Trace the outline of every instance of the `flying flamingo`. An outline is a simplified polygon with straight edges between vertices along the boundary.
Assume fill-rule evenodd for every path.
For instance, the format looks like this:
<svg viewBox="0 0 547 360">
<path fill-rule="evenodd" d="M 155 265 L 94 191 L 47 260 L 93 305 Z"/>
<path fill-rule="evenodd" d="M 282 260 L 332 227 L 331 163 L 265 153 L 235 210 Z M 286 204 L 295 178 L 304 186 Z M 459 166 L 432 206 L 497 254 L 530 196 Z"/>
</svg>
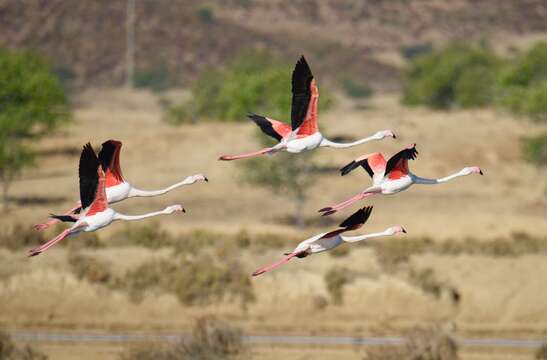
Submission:
<svg viewBox="0 0 547 360">
<path fill-rule="evenodd" d="M 108 140 L 102 144 L 102 148 L 99 154 L 99 160 L 105 173 L 106 181 L 105 179 L 107 199 L 109 204 L 119 202 L 125 199 L 133 197 L 151 197 L 161 195 L 182 186 L 192 184 L 198 181 L 208 181 L 207 177 L 201 174 L 192 175 L 187 177 L 182 181 L 167 187 L 163 189 L 151 191 L 141 190 L 134 187 L 124 179 L 120 165 L 120 155 L 122 143 L 116 140 Z M 61 221 L 55 218 L 44 223 L 34 225 L 36 230 L 42 230 Z M 79 203 L 62 215 L 76 217 L 81 209 L 80 203 Z"/>
<path fill-rule="evenodd" d="M 391 130 L 380 131 L 369 137 L 350 143 L 338 143 L 327 140 L 318 130 L 317 117 L 317 110 L 319 94 L 316 81 L 303 55 L 296 64 L 292 74 L 292 93 L 291 126 L 282 122 L 254 114 L 249 114 L 248 117 L 256 123 L 265 134 L 276 139 L 279 143 L 275 146 L 244 154 L 231 156 L 227 155 L 222 156 L 218 159 L 228 161 L 284 151 L 291 153 L 297 153 L 322 147 L 347 148 L 359 145 L 374 140 L 380 140 L 386 137 L 397 137 Z"/>
<path fill-rule="evenodd" d="M 303 258 L 307 256 L 336 248 L 345 242 L 356 242 L 382 236 L 388 236 L 400 233 L 406 233 L 406 230 L 400 226 L 395 226 L 388 228 L 382 232 L 350 237 L 340 235 L 348 231 L 355 230 L 363 226 L 371 214 L 373 207 L 369 206 L 361 209 L 354 213 L 339 225 L 340 228 L 326 233 L 321 233 L 301 242 L 292 252 L 286 253 L 284 258 L 268 266 L 256 270 L 252 275 L 257 276 L 262 274 L 288 262 L 294 257 Z"/>
<path fill-rule="evenodd" d="M 77 217 L 70 215 L 51 215 L 61 221 L 74 223 L 70 228 L 65 230 L 51 240 L 29 251 L 29 256 L 36 256 L 47 250 L 68 236 L 72 236 L 82 232 L 92 232 L 107 226 L 116 220 L 134 221 L 164 214 L 171 214 L 175 212 L 185 211 L 181 205 L 173 205 L 168 207 L 163 210 L 142 215 L 133 216 L 121 214 L 108 207 L 107 197 L 105 188 L 106 178 L 101 166 L 100 161 L 89 143 L 84 146 L 81 155 L 79 165 L 80 200 L 82 208 L 80 215 Z"/>
<path fill-rule="evenodd" d="M 476 173 L 483 174 L 480 168 L 476 166 L 464 168 L 458 172 L 442 178 L 436 179 L 430 179 L 418 177 L 409 171 L 408 164 L 408 160 L 414 160 L 418 153 L 416 149 L 416 144 L 412 144 L 394 155 L 386 162 L 384 156 L 380 153 L 369 154 L 356 159 L 340 169 L 342 177 L 360 166 L 362 166 L 372 179 L 373 185 L 362 192 L 339 204 L 318 210 L 323 213 L 322 216 L 330 215 L 349 206 L 355 202 L 370 196 L 378 194 L 395 194 L 407 189 L 413 184 L 437 184 L 444 183 L 461 176 L 465 176 Z"/>
</svg>

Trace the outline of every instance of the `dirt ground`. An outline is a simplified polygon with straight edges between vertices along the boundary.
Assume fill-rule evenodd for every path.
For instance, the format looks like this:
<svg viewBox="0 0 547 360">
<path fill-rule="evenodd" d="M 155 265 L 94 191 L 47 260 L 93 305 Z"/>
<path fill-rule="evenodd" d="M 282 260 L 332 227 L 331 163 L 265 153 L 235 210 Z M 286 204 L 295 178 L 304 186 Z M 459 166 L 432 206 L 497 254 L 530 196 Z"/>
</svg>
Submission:
<svg viewBox="0 0 547 360">
<path fill-rule="evenodd" d="M 372 251 L 366 247 L 353 248 L 347 257 L 336 258 L 323 254 L 291 263 L 273 273 L 252 280 L 257 299 L 246 311 L 231 303 L 195 308 L 180 305 L 174 296 L 149 294 L 140 305 L 131 303 L 125 294 L 79 280 L 67 269 L 66 248 L 53 249 L 38 258 L 26 259 L 24 253 L 0 249 L 1 265 L 18 271 L 0 284 L 0 324 L 6 329 L 121 329 L 144 330 L 187 329 L 196 317 L 210 312 L 230 320 L 252 334 L 315 334 L 336 335 L 393 334 L 420 324 L 449 323 L 463 334 L 542 338 L 547 332 L 547 290 L 544 285 L 547 268 L 547 256 L 539 254 L 510 258 L 496 258 L 479 255 L 446 256 L 429 254 L 413 256 L 409 265 L 416 269 L 431 268 L 440 279 L 456 287 L 462 298 L 457 306 L 442 298 L 438 299 L 392 274 L 384 273 Z M 245 228 L 250 232 L 275 231 L 305 238 L 332 226 L 317 224 L 298 231 L 280 220 L 293 212 L 293 204 L 286 196 L 244 184 L 235 162 L 217 162 L 218 155 L 255 150 L 258 146 L 253 123 L 228 124 L 210 123 L 172 127 L 162 122 L 158 98 L 147 92 L 109 89 L 89 90 L 75 99 L 75 122 L 57 135 L 41 142 L 39 163 L 12 186 L 11 195 L 18 202 L 0 220 L 3 228 L 17 222 L 29 227 L 51 213 L 68 209 L 78 197 L 77 166 L 79 148 L 89 140 L 97 147 L 108 138 L 123 140 L 122 169 L 130 183 L 145 189 L 161 188 L 195 173 L 205 173 L 211 181 L 185 187 L 161 197 L 129 200 L 115 205 L 116 210 L 131 214 L 152 211 L 180 201 L 189 213 L 160 218 L 161 226 L 174 232 L 200 227 L 230 234 Z M 470 176 L 437 186 L 416 186 L 396 196 L 372 198 L 375 210 L 362 232 L 377 231 L 401 223 L 413 237 L 430 236 L 436 241 L 472 237 L 486 241 L 518 231 L 541 237 L 547 232 L 547 173 L 524 162 L 520 155 L 520 138 L 546 129 L 494 110 L 435 112 L 421 108 L 401 108 L 395 95 L 378 95 L 363 107 L 341 99 L 333 110 L 320 115 L 320 126 L 326 136 L 365 137 L 380 129 L 393 129 L 399 138 L 370 143 L 346 150 L 317 149 L 317 161 L 337 169 L 361 154 L 380 151 L 388 155 L 415 141 L 420 155 L 410 165 L 412 172 L 424 177 L 441 177 L 470 165 L 480 165 L 486 176 Z M 344 199 L 369 186 L 369 177 L 361 170 L 342 178 L 335 171 L 319 178 L 304 209 L 307 219 L 317 218 L 317 209 Z M 328 296 L 323 277 L 327 270 L 338 264 L 368 275 L 346 286 L 344 304 L 317 311 L 313 306 L 313 297 Z M 257 359 L 291 358 L 298 359 L 328 359 L 331 351 L 342 359 L 361 358 L 353 349 L 285 349 L 258 347 L 252 350 Z M 113 261 L 120 270 L 154 257 L 168 256 L 164 250 L 149 250 L 138 247 L 108 248 L 88 251 L 95 256 Z M 120 351 L 119 345 L 90 346 L 73 344 L 70 351 L 82 349 L 88 358 L 106 358 Z M 270 250 L 260 254 L 240 253 L 248 272 L 278 258 L 280 254 Z M 526 359 L 530 353 L 489 353 L 466 350 L 463 359 Z M 39 345 L 54 359 L 64 359 L 68 347 L 60 344 Z M 100 232 L 103 239 L 124 225 L 116 224 Z M 334 218 L 341 222 L 352 210 L 346 210 Z"/>
</svg>

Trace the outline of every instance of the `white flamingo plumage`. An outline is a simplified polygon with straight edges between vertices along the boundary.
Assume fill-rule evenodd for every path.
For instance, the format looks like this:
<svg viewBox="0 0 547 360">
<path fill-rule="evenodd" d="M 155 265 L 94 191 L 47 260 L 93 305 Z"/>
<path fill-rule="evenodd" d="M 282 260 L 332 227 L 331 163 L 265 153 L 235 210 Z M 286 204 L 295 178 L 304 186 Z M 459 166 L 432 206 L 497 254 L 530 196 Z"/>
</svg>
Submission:
<svg viewBox="0 0 547 360">
<path fill-rule="evenodd" d="M 414 184 L 437 184 L 444 183 L 458 177 L 465 176 L 477 173 L 483 175 L 482 170 L 477 166 L 466 167 L 458 172 L 442 178 L 434 179 L 430 179 L 419 177 L 410 172 L 408 166 L 408 160 L 414 160 L 418 153 L 416 149 L 416 144 L 412 144 L 394 155 L 386 162 L 384 156 L 380 153 L 369 154 L 361 157 L 349 163 L 340 170 L 342 177 L 361 165 L 373 180 L 373 185 L 362 192 L 352 197 L 345 201 L 333 206 L 323 208 L 318 211 L 324 216 L 333 214 L 364 198 L 378 194 L 391 195 L 405 190 Z"/>
<path fill-rule="evenodd" d="M 201 174 L 192 175 L 187 177 L 182 181 L 174 184 L 163 189 L 149 191 L 136 188 L 124 179 L 121 169 L 120 162 L 120 155 L 122 144 L 119 140 L 108 140 L 102 144 L 102 148 L 98 156 L 100 162 L 105 175 L 105 183 L 107 200 L 109 204 L 115 203 L 133 197 L 150 197 L 162 195 L 184 185 L 189 185 L 199 181 L 208 181 L 207 177 Z M 55 218 L 43 223 L 34 225 L 36 230 L 43 230 L 61 221 Z M 81 207 L 80 202 L 63 214 L 64 216 L 77 217 Z"/>
<path fill-rule="evenodd" d="M 400 233 L 406 233 L 406 230 L 400 226 L 395 226 L 388 228 L 382 232 L 350 237 L 341 235 L 345 232 L 358 229 L 363 226 L 368 219 L 372 211 L 372 205 L 361 209 L 354 213 L 338 226 L 341 228 L 325 233 L 318 234 L 298 244 L 292 252 L 286 253 L 284 258 L 270 265 L 258 269 L 251 275 L 257 276 L 274 269 L 288 262 L 294 257 L 302 258 L 307 256 L 336 248 L 345 242 L 356 242 L 377 237 L 394 235 Z"/>
<path fill-rule="evenodd" d="M 391 130 L 380 131 L 369 137 L 349 143 L 337 143 L 324 138 L 318 129 L 317 118 L 317 110 L 319 95 L 316 81 L 303 55 L 296 64 L 292 76 L 292 91 L 291 126 L 279 121 L 251 113 L 248 117 L 255 122 L 265 134 L 270 136 L 280 142 L 274 146 L 266 148 L 253 152 L 237 155 L 223 155 L 218 159 L 227 161 L 274 153 L 281 151 L 286 151 L 290 153 L 298 153 L 322 147 L 347 148 L 355 146 L 374 140 L 380 140 L 386 137 L 396 137 Z"/>
<path fill-rule="evenodd" d="M 68 236 L 72 236 L 82 232 L 92 232 L 107 226 L 116 220 L 135 221 L 159 215 L 169 214 L 184 211 L 181 205 L 173 205 L 166 208 L 164 210 L 136 216 L 126 215 L 118 213 L 108 206 L 106 191 L 106 178 L 101 166 L 100 162 L 89 142 L 84 147 L 81 154 L 79 165 L 80 200 L 82 208 L 79 218 L 69 215 L 53 216 L 59 220 L 67 222 L 75 222 L 70 228 L 65 230 L 51 240 L 29 251 L 29 256 L 36 256 L 47 250 Z"/>
</svg>

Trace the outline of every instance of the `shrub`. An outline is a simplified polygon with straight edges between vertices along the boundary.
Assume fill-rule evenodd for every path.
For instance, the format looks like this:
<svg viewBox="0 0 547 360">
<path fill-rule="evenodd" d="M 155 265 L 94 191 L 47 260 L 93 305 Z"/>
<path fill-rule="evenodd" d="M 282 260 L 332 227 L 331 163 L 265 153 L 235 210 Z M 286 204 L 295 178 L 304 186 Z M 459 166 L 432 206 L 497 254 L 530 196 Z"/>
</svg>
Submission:
<svg viewBox="0 0 547 360">
<path fill-rule="evenodd" d="M 366 82 L 357 80 L 353 78 L 349 77 L 345 77 L 340 80 L 340 84 L 342 89 L 346 95 L 352 98 L 367 98 L 373 96 L 373 90 Z"/>
<path fill-rule="evenodd" d="M 192 259 L 185 259 L 179 264 L 178 268 L 180 269 L 177 275 L 173 277 L 170 287 L 171 291 L 177 296 L 181 303 L 188 305 L 201 305 L 219 302 L 226 298 L 230 300 L 238 299 L 243 307 L 255 300 L 252 284 L 248 275 L 243 269 L 240 263 L 236 261 L 232 261 L 215 259 L 210 255 L 204 254 Z"/>
<path fill-rule="evenodd" d="M 349 283 L 352 279 L 352 275 L 347 268 L 339 267 L 333 267 L 325 274 L 324 278 L 328 292 L 331 297 L 332 302 L 337 305 L 341 305 L 343 302 L 343 289 L 345 285 Z"/>
<path fill-rule="evenodd" d="M 128 350 L 120 356 L 121 360 L 213 360 L 234 359 L 245 353 L 246 349 L 242 341 L 242 332 L 238 329 L 229 325 L 228 323 L 220 321 L 212 317 L 207 316 L 196 320 L 191 337 L 182 339 L 173 346 L 168 347 L 148 346 L 142 346 Z"/>
<path fill-rule="evenodd" d="M 371 347 L 366 351 L 366 360 L 399 360 L 403 359 L 422 360 L 458 360 L 458 345 L 455 339 L 450 335 L 439 329 L 430 329 L 428 330 L 416 330 L 408 337 L 403 346 L 393 346 Z"/>
<path fill-rule="evenodd" d="M 225 257 L 214 257 L 207 252 L 181 259 L 178 263 L 164 260 L 155 260 L 147 262 L 126 274 L 124 281 L 131 300 L 137 302 L 141 301 L 146 291 L 160 291 L 174 294 L 184 305 L 205 305 L 219 302 L 223 300 L 239 300 L 243 307 L 255 300 L 252 284 L 248 275 L 243 269 L 239 262 L 229 260 Z"/>
<path fill-rule="evenodd" d="M 343 257 L 347 256 L 349 254 L 350 250 L 350 246 L 339 246 L 333 249 L 334 250 L 329 251 L 329 255 L 336 258 Z"/>
<path fill-rule="evenodd" d="M 466 107 L 483 106 L 492 100 L 495 75 L 495 71 L 500 62 L 494 53 L 488 50 L 464 45 L 452 45 L 442 50 L 418 57 L 412 61 L 404 73 L 403 96 L 403 103 L 409 105 L 426 105 L 434 108 L 445 109 L 455 106 Z M 474 76 L 478 76 L 478 81 L 473 82 Z"/>
<path fill-rule="evenodd" d="M 3 187 L 2 192 L 4 206 L 7 210 L 8 202 L 8 191 L 11 184 L 24 168 L 32 165 L 34 154 L 31 146 L 36 139 L 52 132 L 55 127 L 69 119 L 68 104 L 63 87 L 49 63 L 39 56 L 28 51 L 0 49 L 0 181 Z"/>
<path fill-rule="evenodd" d="M 439 298 L 443 289 L 443 285 L 435 276 L 433 269 L 429 268 L 416 270 L 417 269 L 411 269 L 409 273 L 409 279 L 412 283 L 421 288 L 424 292 L 432 295 L 437 298 Z"/>
<path fill-rule="evenodd" d="M 137 88 L 146 88 L 158 92 L 166 90 L 176 85 L 174 82 L 174 77 L 170 74 L 169 70 L 165 64 L 161 63 L 162 64 L 155 64 L 145 69 L 140 69 L 135 72 L 134 83 Z"/>
<path fill-rule="evenodd" d="M 21 347 L 16 346 L 9 335 L 1 331 L 0 332 L 0 360 L 47 360 L 48 358 L 46 355 L 36 350 L 32 347 L 28 345 Z"/>
<path fill-rule="evenodd" d="M 86 255 L 71 252 L 68 256 L 68 261 L 72 271 L 78 279 L 82 279 L 90 282 L 105 285 L 109 284 L 114 280 L 110 270 L 110 265 L 103 261 L 98 260 Z"/>
<path fill-rule="evenodd" d="M 426 251 L 433 251 L 433 241 L 427 237 L 422 238 L 412 238 L 408 239 L 394 238 L 387 241 L 382 241 L 370 243 L 375 252 L 379 262 L 386 271 L 391 272 L 395 271 L 400 263 L 408 261 L 411 255 L 422 253 Z"/>
<path fill-rule="evenodd" d="M 152 223 L 148 225 L 141 225 L 131 226 L 127 225 L 122 229 L 116 232 L 112 237 L 110 242 L 116 245 L 136 245 L 154 249 L 167 246 L 171 246 L 173 244 L 173 240 L 170 234 L 166 231 L 161 229 L 160 225 L 157 223 Z"/>
<path fill-rule="evenodd" d="M 408 60 L 412 60 L 420 56 L 426 55 L 431 53 L 433 49 L 431 44 L 417 44 L 413 45 L 407 46 L 401 48 L 401 53 L 404 58 Z"/>
<path fill-rule="evenodd" d="M 290 88 L 291 66 L 281 64 L 274 60 L 271 54 L 262 51 L 245 51 L 233 60 L 229 62 L 226 68 L 209 70 L 204 72 L 193 85 L 191 91 L 192 96 L 191 100 L 175 107 L 173 110 L 168 110 L 165 119 L 172 123 L 188 122 L 197 118 L 205 120 L 228 121 L 247 121 L 246 114 L 250 111 L 282 120 L 289 118 L 290 110 Z M 321 95 L 320 108 L 324 110 L 331 104 L 332 98 L 327 91 L 322 90 Z"/>
<path fill-rule="evenodd" d="M 547 343 L 545 343 L 535 351 L 535 359 L 540 360 L 546 360 L 547 358 Z"/>
<path fill-rule="evenodd" d="M 196 10 L 196 13 L 201 22 L 207 23 L 211 23 L 215 21 L 215 17 L 214 13 L 212 9 L 208 7 L 201 7 Z"/>
<path fill-rule="evenodd" d="M 24 248 L 31 248 L 39 245 L 45 242 L 45 239 L 42 232 L 39 232 L 28 226 L 24 226 L 20 224 L 16 224 L 11 227 L 5 227 L 2 231 L 0 239 L 0 246 L 7 248 L 11 250 L 18 250 Z"/>
<path fill-rule="evenodd" d="M 314 295 L 312 299 L 312 305 L 314 310 L 322 311 L 323 310 L 328 306 L 328 299 L 321 295 Z"/>
</svg>

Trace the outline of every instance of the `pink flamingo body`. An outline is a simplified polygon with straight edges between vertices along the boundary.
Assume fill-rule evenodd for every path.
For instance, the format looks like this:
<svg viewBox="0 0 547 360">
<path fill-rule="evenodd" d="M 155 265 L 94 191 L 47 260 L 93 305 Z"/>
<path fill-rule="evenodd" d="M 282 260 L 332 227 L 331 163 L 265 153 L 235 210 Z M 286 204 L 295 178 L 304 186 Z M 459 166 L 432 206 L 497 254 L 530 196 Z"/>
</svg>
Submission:
<svg viewBox="0 0 547 360">
<path fill-rule="evenodd" d="M 326 251 L 336 248 L 346 242 L 356 242 L 382 236 L 388 236 L 400 233 L 406 233 L 406 230 L 400 226 L 393 226 L 381 232 L 352 237 L 341 235 L 348 231 L 355 230 L 363 226 L 369 217 L 372 211 L 372 206 L 360 209 L 340 224 L 340 228 L 329 232 L 318 234 L 299 243 L 292 252 L 286 253 L 284 258 L 270 265 L 258 269 L 251 275 L 257 276 L 274 269 L 288 262 L 294 257 L 303 258 L 310 255 Z"/>
<path fill-rule="evenodd" d="M 466 167 L 458 172 L 442 178 L 434 179 L 430 179 L 419 177 L 410 172 L 408 166 L 408 160 L 414 160 L 418 153 L 416 150 L 416 143 L 402 150 L 390 158 L 387 162 L 381 153 L 376 153 L 363 156 L 349 163 L 340 170 L 342 177 L 360 166 L 372 177 L 373 185 L 362 192 L 338 204 L 320 209 L 323 216 L 331 215 L 345 208 L 362 199 L 378 194 L 390 195 L 398 193 L 407 189 L 414 184 L 428 184 L 428 185 L 445 183 L 455 178 L 469 175 L 477 173 L 483 175 L 482 171 L 478 166 Z"/>
<path fill-rule="evenodd" d="M 121 214 L 108 207 L 106 191 L 106 178 L 98 158 L 89 143 L 84 146 L 81 154 L 79 167 L 80 189 L 80 195 L 82 207 L 79 216 L 67 215 L 53 216 L 58 220 L 66 222 L 73 222 L 74 224 L 51 240 L 29 251 L 29 256 L 35 256 L 40 254 L 55 245 L 68 236 L 74 236 L 81 232 L 90 232 L 98 230 L 109 225 L 114 221 L 118 220 L 133 221 L 164 214 L 171 214 L 175 212 L 185 211 L 181 205 L 176 205 L 170 206 L 161 211 L 135 216 Z"/>
<path fill-rule="evenodd" d="M 265 134 L 270 136 L 279 141 L 277 145 L 256 151 L 238 155 L 223 155 L 218 159 L 228 161 L 285 151 L 291 153 L 299 153 L 315 149 L 319 147 L 348 148 L 374 140 L 380 140 L 386 137 L 396 137 L 391 130 L 380 131 L 369 137 L 349 143 L 338 143 L 328 140 L 319 132 L 317 120 L 317 110 L 319 95 L 316 81 L 303 55 L 296 65 L 292 75 L 292 92 L 291 125 L 266 117 L 254 114 L 249 114 L 249 118 L 255 122 Z"/>
<path fill-rule="evenodd" d="M 122 173 L 120 163 L 120 155 L 122 143 L 116 140 L 108 140 L 102 144 L 102 148 L 99 154 L 99 160 L 105 174 L 106 201 L 110 204 L 116 203 L 132 197 L 150 197 L 162 195 L 182 186 L 192 184 L 198 181 L 208 181 L 207 177 L 201 174 L 192 175 L 187 177 L 182 181 L 174 184 L 163 189 L 149 191 L 136 188 L 126 181 Z M 34 225 L 35 229 L 39 230 L 43 230 L 59 222 L 59 219 L 51 219 L 44 223 Z M 80 202 L 67 211 L 62 215 L 77 217 L 81 207 Z"/>
</svg>

